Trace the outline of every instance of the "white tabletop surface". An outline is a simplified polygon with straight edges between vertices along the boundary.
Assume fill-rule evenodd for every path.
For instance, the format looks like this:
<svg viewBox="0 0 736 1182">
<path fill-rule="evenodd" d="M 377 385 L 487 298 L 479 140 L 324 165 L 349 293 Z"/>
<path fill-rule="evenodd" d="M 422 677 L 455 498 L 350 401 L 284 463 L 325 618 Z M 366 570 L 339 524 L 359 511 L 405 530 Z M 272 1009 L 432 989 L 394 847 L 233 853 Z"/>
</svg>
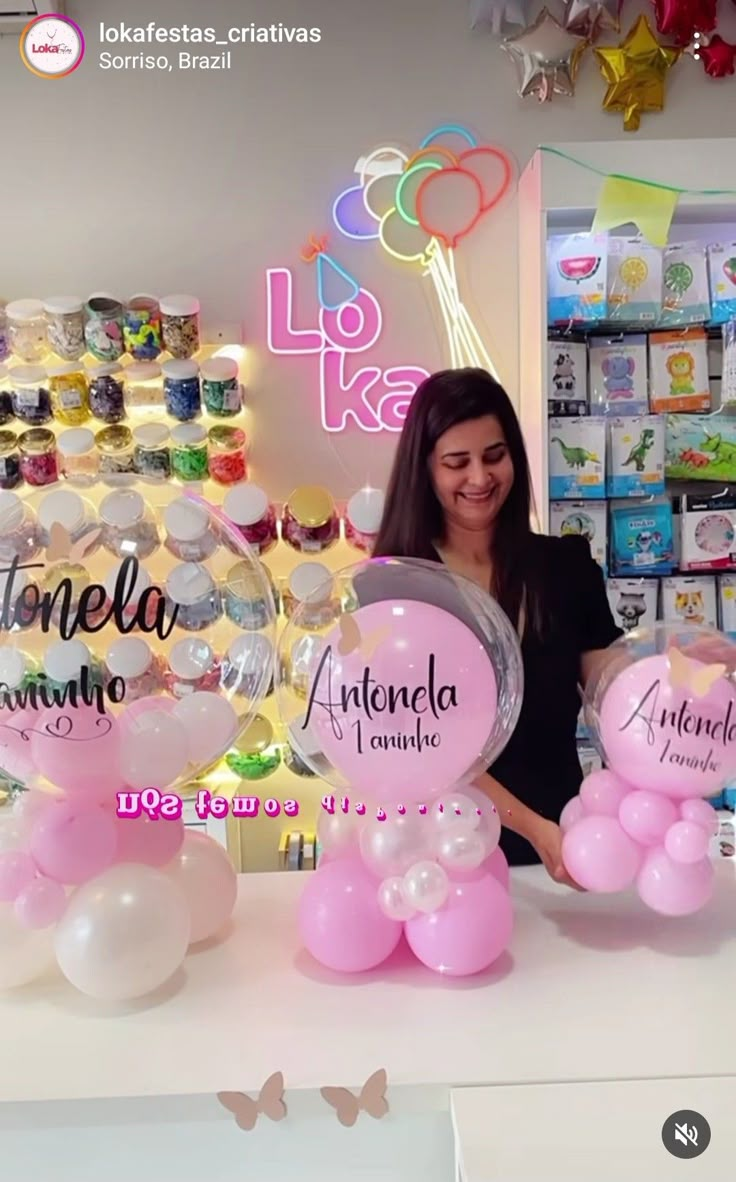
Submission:
<svg viewBox="0 0 736 1182">
<path fill-rule="evenodd" d="M 487 974 L 461 980 L 441 978 L 420 966 L 404 948 L 379 970 L 356 977 L 341 977 L 319 967 L 298 945 L 295 904 L 306 879 L 298 873 L 241 875 L 238 901 L 230 937 L 188 956 L 182 971 L 159 995 L 115 1009 L 86 999 L 60 978 L 0 996 L 0 1101 L 68 1100 L 212 1093 L 232 1089 L 256 1093 L 270 1074 L 280 1069 L 290 1090 L 334 1085 L 358 1087 L 380 1066 L 388 1072 L 389 1086 L 513 1084 L 736 1074 L 736 1034 L 732 1006 L 736 967 L 736 878 L 732 861 L 717 864 L 717 895 L 706 910 L 690 918 L 669 921 L 650 912 L 633 896 L 592 897 L 555 886 L 540 867 L 513 873 L 516 925 L 511 948 Z"/>
</svg>

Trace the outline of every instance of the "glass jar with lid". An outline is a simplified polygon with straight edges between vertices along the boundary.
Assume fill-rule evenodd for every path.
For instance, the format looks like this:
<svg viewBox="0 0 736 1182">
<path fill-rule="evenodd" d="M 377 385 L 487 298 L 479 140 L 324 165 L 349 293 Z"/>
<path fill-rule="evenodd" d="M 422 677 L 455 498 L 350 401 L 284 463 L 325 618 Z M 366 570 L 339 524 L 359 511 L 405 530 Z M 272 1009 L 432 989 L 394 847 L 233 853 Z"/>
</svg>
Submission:
<svg viewBox="0 0 736 1182">
<path fill-rule="evenodd" d="M 6 302 L 0 299 L 0 362 L 6 360 L 10 355 L 10 345 L 8 335 L 6 307 Z"/>
<path fill-rule="evenodd" d="M 383 514 L 385 498 L 382 490 L 370 488 L 358 490 L 348 501 L 345 517 L 345 539 L 355 548 L 370 555 L 377 539 Z"/>
<path fill-rule="evenodd" d="M 156 362 L 133 362 L 125 368 L 125 400 L 127 409 L 163 411 L 164 407 L 162 376 L 162 367 Z"/>
<path fill-rule="evenodd" d="M 134 451 L 134 469 L 139 475 L 150 479 L 167 480 L 171 474 L 170 432 L 168 427 L 161 423 L 149 423 L 133 429 Z"/>
<path fill-rule="evenodd" d="M 96 448 L 94 431 L 82 427 L 71 428 L 61 432 L 57 438 L 57 446 L 60 475 L 70 482 L 79 485 L 90 485 L 96 482 L 99 471 L 99 455 Z"/>
<path fill-rule="evenodd" d="M 92 684 L 102 684 L 102 672 L 98 663 L 85 643 L 77 638 L 54 641 L 47 647 L 42 660 L 43 668 L 46 676 L 53 687 L 63 690 L 71 683 L 80 682 L 83 670 L 87 669 L 87 676 Z M 56 608 L 53 615 L 57 614 Z"/>
<path fill-rule="evenodd" d="M 106 424 L 116 424 L 125 419 L 124 371 L 120 362 L 111 362 L 89 367 L 87 371 L 90 408 L 92 415 Z"/>
<path fill-rule="evenodd" d="M 44 299 L 43 306 L 46 324 L 46 338 L 51 351 L 64 361 L 78 361 L 83 355 L 86 348 L 84 334 L 84 311 L 83 302 L 80 298 L 72 296 L 60 296 Z"/>
<path fill-rule="evenodd" d="M 0 363 L 0 426 L 10 422 L 14 418 L 14 414 L 8 368 L 4 365 Z"/>
<path fill-rule="evenodd" d="M 124 352 L 122 328 L 123 324 L 123 312 L 121 302 L 114 297 L 106 294 L 99 294 L 89 298 L 85 307 L 85 344 L 90 353 L 100 361 L 107 362 L 118 360 Z"/>
<path fill-rule="evenodd" d="M 163 689 L 163 673 L 161 660 L 152 651 L 145 639 L 135 636 L 122 636 L 115 640 L 106 651 L 104 677 L 107 684 L 114 678 L 121 678 L 125 687 L 124 703 L 128 704 L 141 698 L 154 695 Z"/>
<path fill-rule="evenodd" d="M 11 563 L 17 556 L 21 565 L 30 562 L 41 550 L 40 531 L 36 515 L 30 506 L 16 493 L 9 491 L 0 491 L 0 562 Z"/>
<path fill-rule="evenodd" d="M 277 523 L 275 510 L 265 491 L 254 483 L 243 483 L 229 490 L 223 500 L 223 511 L 236 535 L 236 540 L 231 535 L 230 530 L 222 530 L 222 541 L 230 549 L 237 553 L 237 538 L 241 536 L 257 554 L 264 554 L 274 547 L 278 539 Z"/>
<path fill-rule="evenodd" d="M 304 486 L 298 488 L 292 493 L 285 507 L 282 522 L 282 538 L 298 551 L 315 553 L 324 551 L 339 539 L 339 519 L 332 496 L 326 489 L 320 486 Z"/>
<path fill-rule="evenodd" d="M 166 613 L 175 620 L 176 625 L 187 631 L 199 631 L 211 626 L 222 615 L 222 604 L 219 590 L 211 574 L 203 564 L 188 562 L 176 566 L 172 569 L 166 581 Z"/>
<path fill-rule="evenodd" d="M 161 316 L 158 300 L 153 296 L 137 295 L 128 300 L 124 310 L 123 330 L 125 350 L 138 361 L 154 361 L 162 351 Z"/>
<path fill-rule="evenodd" d="M 258 632 L 244 633 L 235 639 L 229 647 L 223 665 L 223 685 L 239 696 L 252 700 L 268 696 L 273 692 L 274 664 L 274 650 L 269 638 Z"/>
<path fill-rule="evenodd" d="M 11 391 L 11 402 L 15 417 L 28 426 L 42 426 L 52 419 L 51 400 L 46 369 L 40 366 L 20 365 L 10 369 L 8 375 Z"/>
<path fill-rule="evenodd" d="M 176 642 L 170 650 L 166 675 L 166 689 L 175 697 L 181 699 L 195 692 L 215 692 L 220 688 L 221 668 L 220 661 L 210 645 L 199 637 L 188 637 Z"/>
<path fill-rule="evenodd" d="M 71 361 L 49 364 L 47 368 L 52 411 L 54 418 L 59 422 L 67 426 L 79 426 L 90 418 L 89 392 L 86 375 L 83 368 L 79 363 Z"/>
<path fill-rule="evenodd" d="M 128 474 L 134 472 L 133 443 L 133 437 L 131 432 L 126 426 L 119 424 L 104 428 L 96 433 L 95 440 L 99 455 L 99 475 L 106 476 Z"/>
<path fill-rule="evenodd" d="M 196 362 L 189 360 L 172 360 L 164 363 L 162 367 L 165 406 L 168 414 L 182 422 L 194 420 L 201 412 L 201 394 L 199 372 L 199 367 Z"/>
<path fill-rule="evenodd" d="M 186 423 L 173 428 L 171 432 L 172 450 L 171 454 L 172 474 L 183 482 L 203 481 L 208 475 L 207 431 L 198 423 Z"/>
<path fill-rule="evenodd" d="M 99 504 L 99 515 L 102 526 L 101 543 L 107 551 L 121 558 L 134 556 L 140 560 L 145 559 L 157 549 L 160 543 L 157 526 L 152 512 L 139 492 L 133 489 L 120 489 L 108 493 Z"/>
<path fill-rule="evenodd" d="M 166 534 L 164 544 L 167 550 L 182 561 L 201 562 L 211 556 L 217 548 L 217 538 L 212 528 L 209 514 L 204 507 L 184 495 L 175 499 L 165 509 L 163 518 Z"/>
<path fill-rule="evenodd" d="M 92 505 L 73 490 L 63 488 L 48 492 L 39 503 L 37 518 L 40 529 L 42 546 L 50 545 L 52 527 L 57 524 L 62 525 L 72 542 L 79 541 L 94 530 L 97 536 L 96 517 Z M 84 557 L 85 561 L 100 546 L 96 535 Z"/>
<path fill-rule="evenodd" d="M 33 428 L 22 433 L 18 439 L 21 473 L 26 483 L 35 486 L 42 486 L 53 483 L 59 479 L 56 440 L 53 432 L 44 428 Z"/>
<path fill-rule="evenodd" d="M 154 596 L 143 597 L 152 585 L 151 577 L 145 567 L 138 564 L 131 584 L 131 566 L 123 567 L 132 555 L 128 554 L 109 569 L 104 578 L 104 586 L 106 594 L 105 613 L 116 611 L 121 613 L 126 631 L 131 631 L 141 626 L 141 620 L 146 629 L 155 629 L 160 600 Z M 117 589 L 120 581 L 122 590 Z M 143 600 L 143 609 L 141 612 L 141 600 Z"/>
<path fill-rule="evenodd" d="M 91 576 L 84 565 L 64 560 L 56 562 L 44 572 L 41 581 L 42 596 L 49 595 L 53 600 L 51 619 L 57 628 L 63 620 L 73 621 L 78 612 L 83 593 L 91 586 Z M 103 617 L 104 613 L 101 605 L 95 605 L 96 610 L 89 606 L 84 614 L 86 623 L 96 625 Z"/>
<path fill-rule="evenodd" d="M 20 465 L 20 455 L 17 437 L 14 431 L 7 430 L 0 430 L 0 489 L 10 490 L 18 486 L 22 481 Z"/>
<path fill-rule="evenodd" d="M 162 340 L 165 349 L 176 359 L 189 359 L 198 351 L 200 344 L 199 326 L 200 304 L 195 297 L 188 295 L 170 295 L 160 301 L 162 325 Z"/>
<path fill-rule="evenodd" d="M 277 609 L 275 592 L 270 574 L 264 566 L 260 570 L 266 573 L 270 593 L 267 597 L 263 582 L 249 562 L 242 560 L 228 570 L 224 585 L 224 607 L 226 615 L 241 629 L 255 631 L 266 628 L 274 620 Z"/>
<path fill-rule="evenodd" d="M 210 429 L 208 435 L 208 467 L 211 478 L 222 485 L 233 485 L 246 480 L 247 476 L 246 449 L 246 434 L 240 428 L 225 426 L 217 426 Z"/>
<path fill-rule="evenodd" d="M 283 606 L 286 617 L 290 618 L 301 608 L 300 618 L 303 628 L 319 630 L 334 622 L 339 611 L 339 602 L 334 595 L 334 578 L 331 571 L 324 564 L 316 562 L 305 562 L 297 565 L 289 577 L 287 586 L 283 593 Z"/>
<path fill-rule="evenodd" d="M 232 417 L 240 412 L 242 405 L 242 396 L 239 378 L 239 368 L 236 361 L 227 357 L 214 357 L 203 362 L 200 369 L 201 376 L 202 396 L 207 412 L 215 417 Z"/>
<path fill-rule="evenodd" d="M 42 301 L 34 299 L 22 299 L 7 303 L 5 310 L 10 351 L 21 361 L 32 364 L 42 361 L 48 351 L 46 336 L 46 323 Z"/>
<path fill-rule="evenodd" d="M 225 756 L 225 761 L 229 769 L 242 780 L 255 781 L 262 780 L 275 772 L 281 764 L 280 744 L 276 741 L 272 724 L 265 716 L 257 714 L 235 741 L 232 747 Z"/>
<path fill-rule="evenodd" d="M 313 733 L 307 722 L 307 715 L 303 714 L 295 719 L 287 729 L 287 741 L 284 751 L 284 763 L 293 774 L 305 778 L 313 778 L 319 773 L 325 778 L 329 775 L 330 767 L 328 760 L 322 755 L 322 749 L 318 738 Z"/>
</svg>

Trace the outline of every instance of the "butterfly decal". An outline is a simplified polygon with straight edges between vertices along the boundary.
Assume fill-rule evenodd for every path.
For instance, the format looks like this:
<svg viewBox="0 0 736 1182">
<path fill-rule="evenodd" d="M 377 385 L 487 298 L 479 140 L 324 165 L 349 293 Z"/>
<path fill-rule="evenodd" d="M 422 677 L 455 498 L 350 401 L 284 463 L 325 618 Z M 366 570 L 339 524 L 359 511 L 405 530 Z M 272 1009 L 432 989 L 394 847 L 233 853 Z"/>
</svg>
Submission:
<svg viewBox="0 0 736 1182">
<path fill-rule="evenodd" d="M 337 648 L 340 655 L 346 657 L 357 651 L 368 663 L 383 642 L 391 636 L 391 630 L 389 626 L 381 627 L 366 637 L 362 636 L 359 626 L 353 615 L 346 613 L 341 616 L 339 622 L 340 637 Z"/>
<path fill-rule="evenodd" d="M 727 666 L 722 663 L 703 665 L 699 662 L 691 660 L 676 648 L 670 648 L 667 653 L 669 668 L 669 681 L 672 688 L 677 688 L 689 691 L 697 698 L 703 698 L 709 693 L 715 684 L 727 671 Z"/>
<path fill-rule="evenodd" d="M 363 1111 L 378 1121 L 388 1113 L 388 1104 L 385 1097 L 387 1085 L 387 1072 L 383 1069 L 379 1069 L 371 1075 L 361 1089 L 359 1096 L 344 1088 L 332 1087 L 324 1087 L 320 1089 L 321 1096 L 336 1112 L 338 1121 L 345 1127 L 352 1127 L 356 1122 L 360 1112 Z"/>
<path fill-rule="evenodd" d="M 81 562 L 94 545 L 102 532 L 99 528 L 88 531 L 75 542 L 71 537 L 67 529 L 60 522 L 54 522 L 50 528 L 49 533 L 49 540 L 46 550 L 46 557 L 48 562 L 67 560 L 73 563 Z"/>
<path fill-rule="evenodd" d="M 288 1113 L 283 1099 L 284 1089 L 284 1080 L 282 1072 L 276 1072 L 266 1080 L 256 1101 L 243 1093 L 233 1092 L 217 1092 L 217 1098 L 222 1105 L 234 1115 L 237 1126 L 245 1131 L 253 1130 L 260 1114 L 264 1115 L 274 1122 L 281 1121 Z"/>
</svg>

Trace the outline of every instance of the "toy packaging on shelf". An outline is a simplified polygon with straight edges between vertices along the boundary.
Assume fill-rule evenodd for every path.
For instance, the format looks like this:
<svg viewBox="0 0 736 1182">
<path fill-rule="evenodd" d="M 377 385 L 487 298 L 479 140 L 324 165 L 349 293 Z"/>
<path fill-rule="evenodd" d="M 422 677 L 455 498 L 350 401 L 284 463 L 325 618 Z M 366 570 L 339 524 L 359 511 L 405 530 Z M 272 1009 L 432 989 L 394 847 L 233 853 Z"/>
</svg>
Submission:
<svg viewBox="0 0 736 1182">
<path fill-rule="evenodd" d="M 589 354 L 589 385 L 591 409 L 592 414 L 638 415 L 646 414 L 649 409 L 647 339 L 643 333 L 625 336 L 595 338 L 590 341 Z"/>
<path fill-rule="evenodd" d="M 607 462 L 607 489 L 609 496 L 615 497 L 659 495 L 665 491 L 664 463 L 665 453 L 665 425 L 662 417 L 653 414 L 634 418 L 618 418 L 609 421 L 609 446 Z"/>
<path fill-rule="evenodd" d="M 577 502 L 563 501 L 550 503 L 550 532 L 552 536 L 561 537 L 572 535 L 582 535 L 589 543 L 592 556 L 605 572 L 607 568 L 607 507 L 605 503 Z"/>
<path fill-rule="evenodd" d="M 640 576 L 646 574 L 668 574 L 675 568 L 672 508 L 669 499 L 641 505 L 613 505 L 611 511 L 611 570 L 613 575 Z"/>
<path fill-rule="evenodd" d="M 588 414 L 587 350 L 585 343 L 561 340 L 548 342 L 548 414 L 555 416 L 570 416 L 577 417 Z"/>
<path fill-rule="evenodd" d="M 706 323 L 711 317 L 710 292 L 705 248 L 701 244 L 693 242 L 668 246 L 664 251 L 663 264 L 663 288 L 660 324 L 664 327 L 681 327 Z"/>
<path fill-rule="evenodd" d="M 650 408 L 655 412 L 698 411 L 708 411 L 711 405 L 707 343 L 706 332 L 702 329 L 695 329 L 684 333 L 676 332 L 652 333 L 649 338 Z"/>
<path fill-rule="evenodd" d="M 715 577 L 706 575 L 700 576 L 673 575 L 662 579 L 662 617 L 665 622 L 678 625 L 684 624 L 704 626 L 714 629 L 718 627 L 718 607 Z"/>
<path fill-rule="evenodd" d="M 726 245 L 714 244 L 708 245 L 708 265 L 711 306 L 711 324 L 718 325 L 736 317 L 736 242 Z"/>
<path fill-rule="evenodd" d="M 605 498 L 605 470 L 606 423 L 604 418 L 557 419 L 549 419 L 549 482 L 550 500 L 600 498 Z"/>
<path fill-rule="evenodd" d="M 667 479 L 736 482 L 736 419 L 725 415 L 695 416 L 673 414 L 666 417 L 665 443 L 665 475 Z"/>
<path fill-rule="evenodd" d="M 722 858 L 736 858 L 736 824 L 733 812 L 724 809 L 718 811 L 718 831 L 712 838 L 709 853 L 710 857 L 715 859 Z"/>
<path fill-rule="evenodd" d="M 660 317 L 662 306 L 662 251 L 640 238 L 629 239 L 611 236 L 608 243 L 607 276 L 608 289 L 607 294 L 608 309 L 607 321 L 629 324 L 656 324 Z"/>
<path fill-rule="evenodd" d="M 659 580 L 654 579 L 634 578 L 609 578 L 607 582 L 607 592 L 610 608 L 616 623 L 626 634 L 634 629 L 653 626 L 657 619 Z"/>
<path fill-rule="evenodd" d="M 683 496 L 681 500 L 680 530 L 681 534 L 680 565 L 683 570 L 703 570 L 736 569 L 736 494 L 722 493 L 708 497 Z"/>
<path fill-rule="evenodd" d="M 547 244 L 548 293 L 548 324 L 595 323 L 606 319 L 607 311 L 607 235 L 575 234 L 549 237 Z"/>
<path fill-rule="evenodd" d="M 594 747 L 583 744 L 578 747 L 578 756 L 584 778 L 588 776 L 593 772 L 602 769 L 603 765 L 601 757 Z"/>
<path fill-rule="evenodd" d="M 730 319 L 723 324 L 722 329 L 720 403 L 721 407 L 733 407 L 736 403 L 736 319 Z"/>
<path fill-rule="evenodd" d="M 730 639 L 736 639 L 736 575 L 723 574 L 718 577 L 719 619 L 719 627 Z"/>
</svg>

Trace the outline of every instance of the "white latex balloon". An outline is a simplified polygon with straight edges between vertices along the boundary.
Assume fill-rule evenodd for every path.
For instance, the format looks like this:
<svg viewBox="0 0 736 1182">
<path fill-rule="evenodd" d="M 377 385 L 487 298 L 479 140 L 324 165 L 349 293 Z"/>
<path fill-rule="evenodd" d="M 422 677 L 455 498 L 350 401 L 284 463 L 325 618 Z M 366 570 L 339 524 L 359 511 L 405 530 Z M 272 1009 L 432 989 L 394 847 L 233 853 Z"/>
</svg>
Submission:
<svg viewBox="0 0 736 1182">
<path fill-rule="evenodd" d="M 15 915 L 12 904 L 2 903 L 0 907 L 0 989 L 9 989 L 27 984 L 37 979 L 53 965 L 54 955 L 51 929 L 31 930 L 21 925 Z"/>
<path fill-rule="evenodd" d="M 216 841 L 207 835 L 188 830 L 185 835 L 183 845 L 174 860 L 166 868 L 166 873 L 182 891 L 188 906 L 191 924 L 190 944 L 196 943 L 216 934 L 231 916 L 237 897 L 237 875 L 226 850 Z"/>
<path fill-rule="evenodd" d="M 437 854 L 442 864 L 451 869 L 467 870 L 474 869 L 480 866 L 489 854 L 483 836 L 476 831 L 466 829 L 462 827 L 457 827 L 441 835 L 437 846 Z"/>
<path fill-rule="evenodd" d="M 357 815 L 353 813 L 344 813 L 338 809 L 333 813 L 328 812 L 325 808 L 320 808 L 317 823 L 317 837 L 323 853 L 334 856 L 338 856 L 346 851 L 356 839 L 358 831 Z"/>
<path fill-rule="evenodd" d="M 444 905 L 449 892 L 449 879 L 443 868 L 437 862 L 423 861 L 412 866 L 404 876 L 402 884 L 402 893 L 406 902 L 416 910 L 427 913 L 435 912 Z"/>
<path fill-rule="evenodd" d="M 238 728 L 238 716 L 229 701 L 215 693 L 205 692 L 195 692 L 179 700 L 173 709 L 172 716 L 180 721 L 186 729 L 189 761 L 199 766 L 211 764 L 226 752 L 236 735 Z"/>
<path fill-rule="evenodd" d="M 182 773 L 188 762 L 187 732 L 182 722 L 171 715 L 158 710 L 152 710 L 126 723 L 123 714 L 124 740 L 122 745 L 121 768 L 125 782 L 132 788 L 137 789 L 151 786 L 160 790 L 172 784 Z"/>
<path fill-rule="evenodd" d="M 459 826 L 472 830 L 477 829 L 481 821 L 481 817 L 478 813 L 479 804 L 467 794 L 460 792 L 452 792 L 441 797 L 431 805 L 431 816 L 435 826 L 442 830 L 447 829 L 452 826 Z"/>
<path fill-rule="evenodd" d="M 393 876 L 383 880 L 378 889 L 378 899 L 379 907 L 386 916 L 392 920 L 403 921 L 410 919 L 415 913 L 415 908 L 406 901 L 403 894 L 403 879 L 399 876 Z"/>
<path fill-rule="evenodd" d="M 69 901 L 67 909 L 56 930 L 54 944 L 59 967 L 66 978 L 82 993 L 97 999 L 120 1001 L 141 997 L 162 985 L 176 972 L 185 957 L 191 934 L 189 908 L 182 889 L 163 872 L 141 864 L 124 863 L 113 867 L 78 889 Z"/>
<path fill-rule="evenodd" d="M 404 816 L 390 814 L 383 822 L 373 819 L 364 825 L 360 834 L 360 848 L 363 859 L 368 869 L 382 879 L 396 875 L 403 875 L 409 867 L 426 857 L 429 851 L 429 828 L 424 817 L 408 813 Z"/>
</svg>

